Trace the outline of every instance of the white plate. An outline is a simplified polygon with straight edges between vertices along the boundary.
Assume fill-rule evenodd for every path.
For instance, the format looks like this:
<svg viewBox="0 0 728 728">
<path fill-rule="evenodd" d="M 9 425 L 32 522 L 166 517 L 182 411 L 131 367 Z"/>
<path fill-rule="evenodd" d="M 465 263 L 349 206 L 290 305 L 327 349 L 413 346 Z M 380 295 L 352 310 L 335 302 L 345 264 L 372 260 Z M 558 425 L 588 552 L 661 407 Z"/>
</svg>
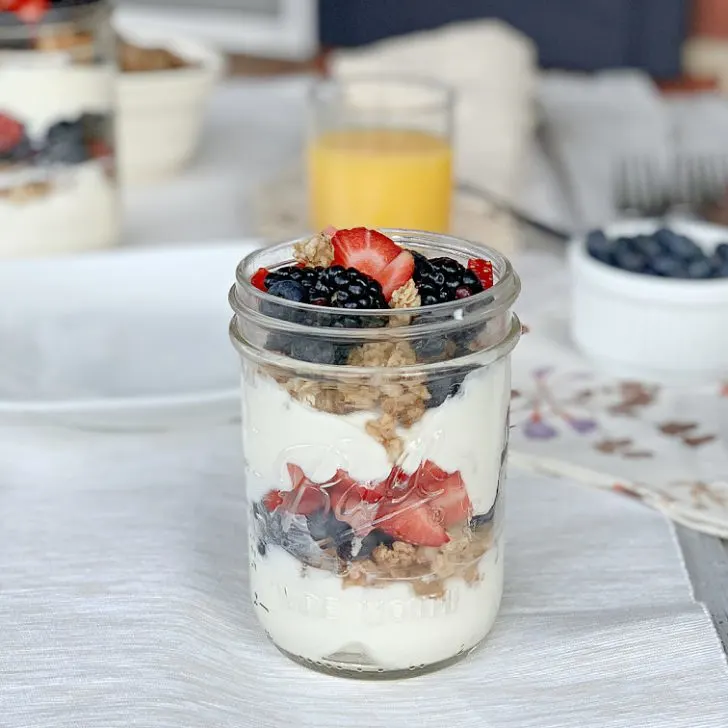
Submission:
<svg viewBox="0 0 728 728">
<path fill-rule="evenodd" d="M 38 415 L 82 418 L 89 415 L 112 426 L 154 422 L 189 413 L 234 415 L 237 410 L 239 363 L 226 333 L 231 314 L 226 298 L 239 260 L 257 246 L 252 240 L 233 244 L 209 244 L 204 247 L 114 251 L 63 258 L 6 262 L 0 265 L 0 415 L 29 416 Z"/>
</svg>

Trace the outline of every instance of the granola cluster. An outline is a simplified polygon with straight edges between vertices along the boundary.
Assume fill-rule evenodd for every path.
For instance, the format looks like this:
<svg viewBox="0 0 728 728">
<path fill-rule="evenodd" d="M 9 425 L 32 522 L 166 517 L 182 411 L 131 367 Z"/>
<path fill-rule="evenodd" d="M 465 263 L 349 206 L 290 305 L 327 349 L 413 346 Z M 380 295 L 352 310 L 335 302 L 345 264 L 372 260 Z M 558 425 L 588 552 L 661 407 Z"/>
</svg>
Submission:
<svg viewBox="0 0 728 728">
<path fill-rule="evenodd" d="M 24 204 L 49 194 L 52 188 L 51 183 L 44 181 L 38 181 L 34 182 L 29 182 L 5 189 L 0 189 L 0 199 L 5 199 L 14 204 Z"/>
<path fill-rule="evenodd" d="M 398 427 L 409 428 L 422 418 L 426 410 L 426 403 L 430 397 L 429 391 L 420 377 L 391 382 L 356 383 L 344 381 L 335 382 L 315 380 L 299 377 L 290 377 L 280 370 L 268 370 L 278 383 L 294 398 L 316 409 L 333 414 L 349 414 L 353 412 L 378 410 L 381 414 L 367 423 L 365 429 L 368 434 L 383 445 L 391 461 L 395 463 L 404 451 L 404 442 L 397 432 Z M 348 363 L 353 366 L 394 368 L 416 364 L 416 354 L 408 342 L 377 342 L 362 345 L 353 349 L 349 356 Z"/>
<path fill-rule="evenodd" d="M 293 250 L 295 259 L 300 263 L 305 265 L 314 267 L 319 266 L 324 267 L 328 267 L 332 265 L 334 258 L 334 251 L 330 236 L 322 232 L 304 241 L 295 244 Z"/>
<path fill-rule="evenodd" d="M 352 563 L 343 577 L 344 586 L 386 587 L 395 581 L 407 581 L 418 596 L 429 598 L 443 598 L 446 592 L 445 581 L 452 577 L 460 577 L 470 584 L 479 581 L 478 561 L 493 544 L 493 528 L 489 525 L 473 531 L 464 527 L 460 533 L 452 535 L 451 541 L 439 548 L 412 545 L 404 542 L 396 541 L 391 548 L 381 545 L 376 548 L 369 559 Z"/>
</svg>

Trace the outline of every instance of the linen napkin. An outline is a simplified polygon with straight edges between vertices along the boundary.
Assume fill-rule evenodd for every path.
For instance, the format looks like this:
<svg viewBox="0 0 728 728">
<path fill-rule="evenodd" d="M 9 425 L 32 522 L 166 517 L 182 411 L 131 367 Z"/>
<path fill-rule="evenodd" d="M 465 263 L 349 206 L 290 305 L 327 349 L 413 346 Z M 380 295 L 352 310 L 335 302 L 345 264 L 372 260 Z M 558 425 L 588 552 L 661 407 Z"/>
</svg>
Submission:
<svg viewBox="0 0 728 728">
<path fill-rule="evenodd" d="M 634 728 L 712 728 L 728 723 L 727 669 L 708 616 L 693 600 L 671 533 L 662 517 L 627 500 L 540 476 L 516 474 L 508 482 L 506 588 L 501 614 L 490 637 L 470 658 L 442 672 L 409 681 L 370 683 L 320 676 L 288 661 L 268 643 L 253 614 L 248 595 L 244 488 L 238 427 L 195 427 L 148 435 L 0 428 L 0 582 L 0 724 L 5 728 L 279 728 L 290 725 L 302 728 L 388 728 L 415 724 L 428 728 L 492 725 L 501 728 Z"/>
<path fill-rule="evenodd" d="M 586 484 L 631 495 L 685 526 L 728 539 L 728 384 L 720 382 L 704 387 L 665 387 L 647 382 L 621 380 L 598 370 L 579 355 L 569 340 L 569 277 L 565 262 L 559 257 L 529 252 L 516 259 L 516 267 L 523 280 L 523 293 L 517 308 L 528 330 L 514 352 L 511 452 L 511 462 L 540 472 L 562 475 Z"/>
</svg>

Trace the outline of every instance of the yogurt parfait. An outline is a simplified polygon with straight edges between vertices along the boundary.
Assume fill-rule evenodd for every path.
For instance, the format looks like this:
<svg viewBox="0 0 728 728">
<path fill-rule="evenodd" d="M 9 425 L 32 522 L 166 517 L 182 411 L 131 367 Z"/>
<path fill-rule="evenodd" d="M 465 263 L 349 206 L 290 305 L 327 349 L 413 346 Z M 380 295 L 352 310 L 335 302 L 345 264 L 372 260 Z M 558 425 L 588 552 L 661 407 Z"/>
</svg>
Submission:
<svg viewBox="0 0 728 728">
<path fill-rule="evenodd" d="M 113 121 L 115 86 L 114 45 L 107 0 L 59 0 L 39 9 L 40 15 L 31 22 L 22 11 L 0 13 L 0 228 L 4 232 L 0 241 L 0 257 L 24 257 L 108 247 L 116 242 L 119 231 L 119 214 L 115 173 Z"/>
<path fill-rule="evenodd" d="M 519 281 L 509 262 L 493 250 L 447 236 L 415 231 L 354 229 L 325 231 L 313 237 L 259 250 L 240 262 L 230 299 L 234 312 L 230 335 L 241 357 L 243 437 L 249 515 L 250 588 L 255 612 L 274 645 L 291 658 L 321 671 L 359 677 L 400 677 L 443 667 L 472 651 L 490 631 L 499 607 L 503 583 L 502 507 L 510 393 L 510 354 L 520 335 L 520 324 L 510 309 L 519 292 Z"/>
</svg>

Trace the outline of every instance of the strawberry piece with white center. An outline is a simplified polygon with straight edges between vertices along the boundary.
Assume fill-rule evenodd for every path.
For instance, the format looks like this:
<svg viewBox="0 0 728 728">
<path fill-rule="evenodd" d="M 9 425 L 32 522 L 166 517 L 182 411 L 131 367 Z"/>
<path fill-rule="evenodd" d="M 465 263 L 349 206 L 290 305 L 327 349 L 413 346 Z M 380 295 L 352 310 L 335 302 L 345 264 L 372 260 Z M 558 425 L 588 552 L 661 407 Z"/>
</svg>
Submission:
<svg viewBox="0 0 728 728">
<path fill-rule="evenodd" d="M 393 292 L 406 283 L 411 277 L 414 271 L 414 258 L 408 251 L 404 250 L 391 239 L 379 231 L 359 227 L 357 228 L 337 230 L 332 238 L 334 253 L 333 264 L 353 268 L 377 280 L 382 287 L 385 299 L 389 300 Z"/>
</svg>

